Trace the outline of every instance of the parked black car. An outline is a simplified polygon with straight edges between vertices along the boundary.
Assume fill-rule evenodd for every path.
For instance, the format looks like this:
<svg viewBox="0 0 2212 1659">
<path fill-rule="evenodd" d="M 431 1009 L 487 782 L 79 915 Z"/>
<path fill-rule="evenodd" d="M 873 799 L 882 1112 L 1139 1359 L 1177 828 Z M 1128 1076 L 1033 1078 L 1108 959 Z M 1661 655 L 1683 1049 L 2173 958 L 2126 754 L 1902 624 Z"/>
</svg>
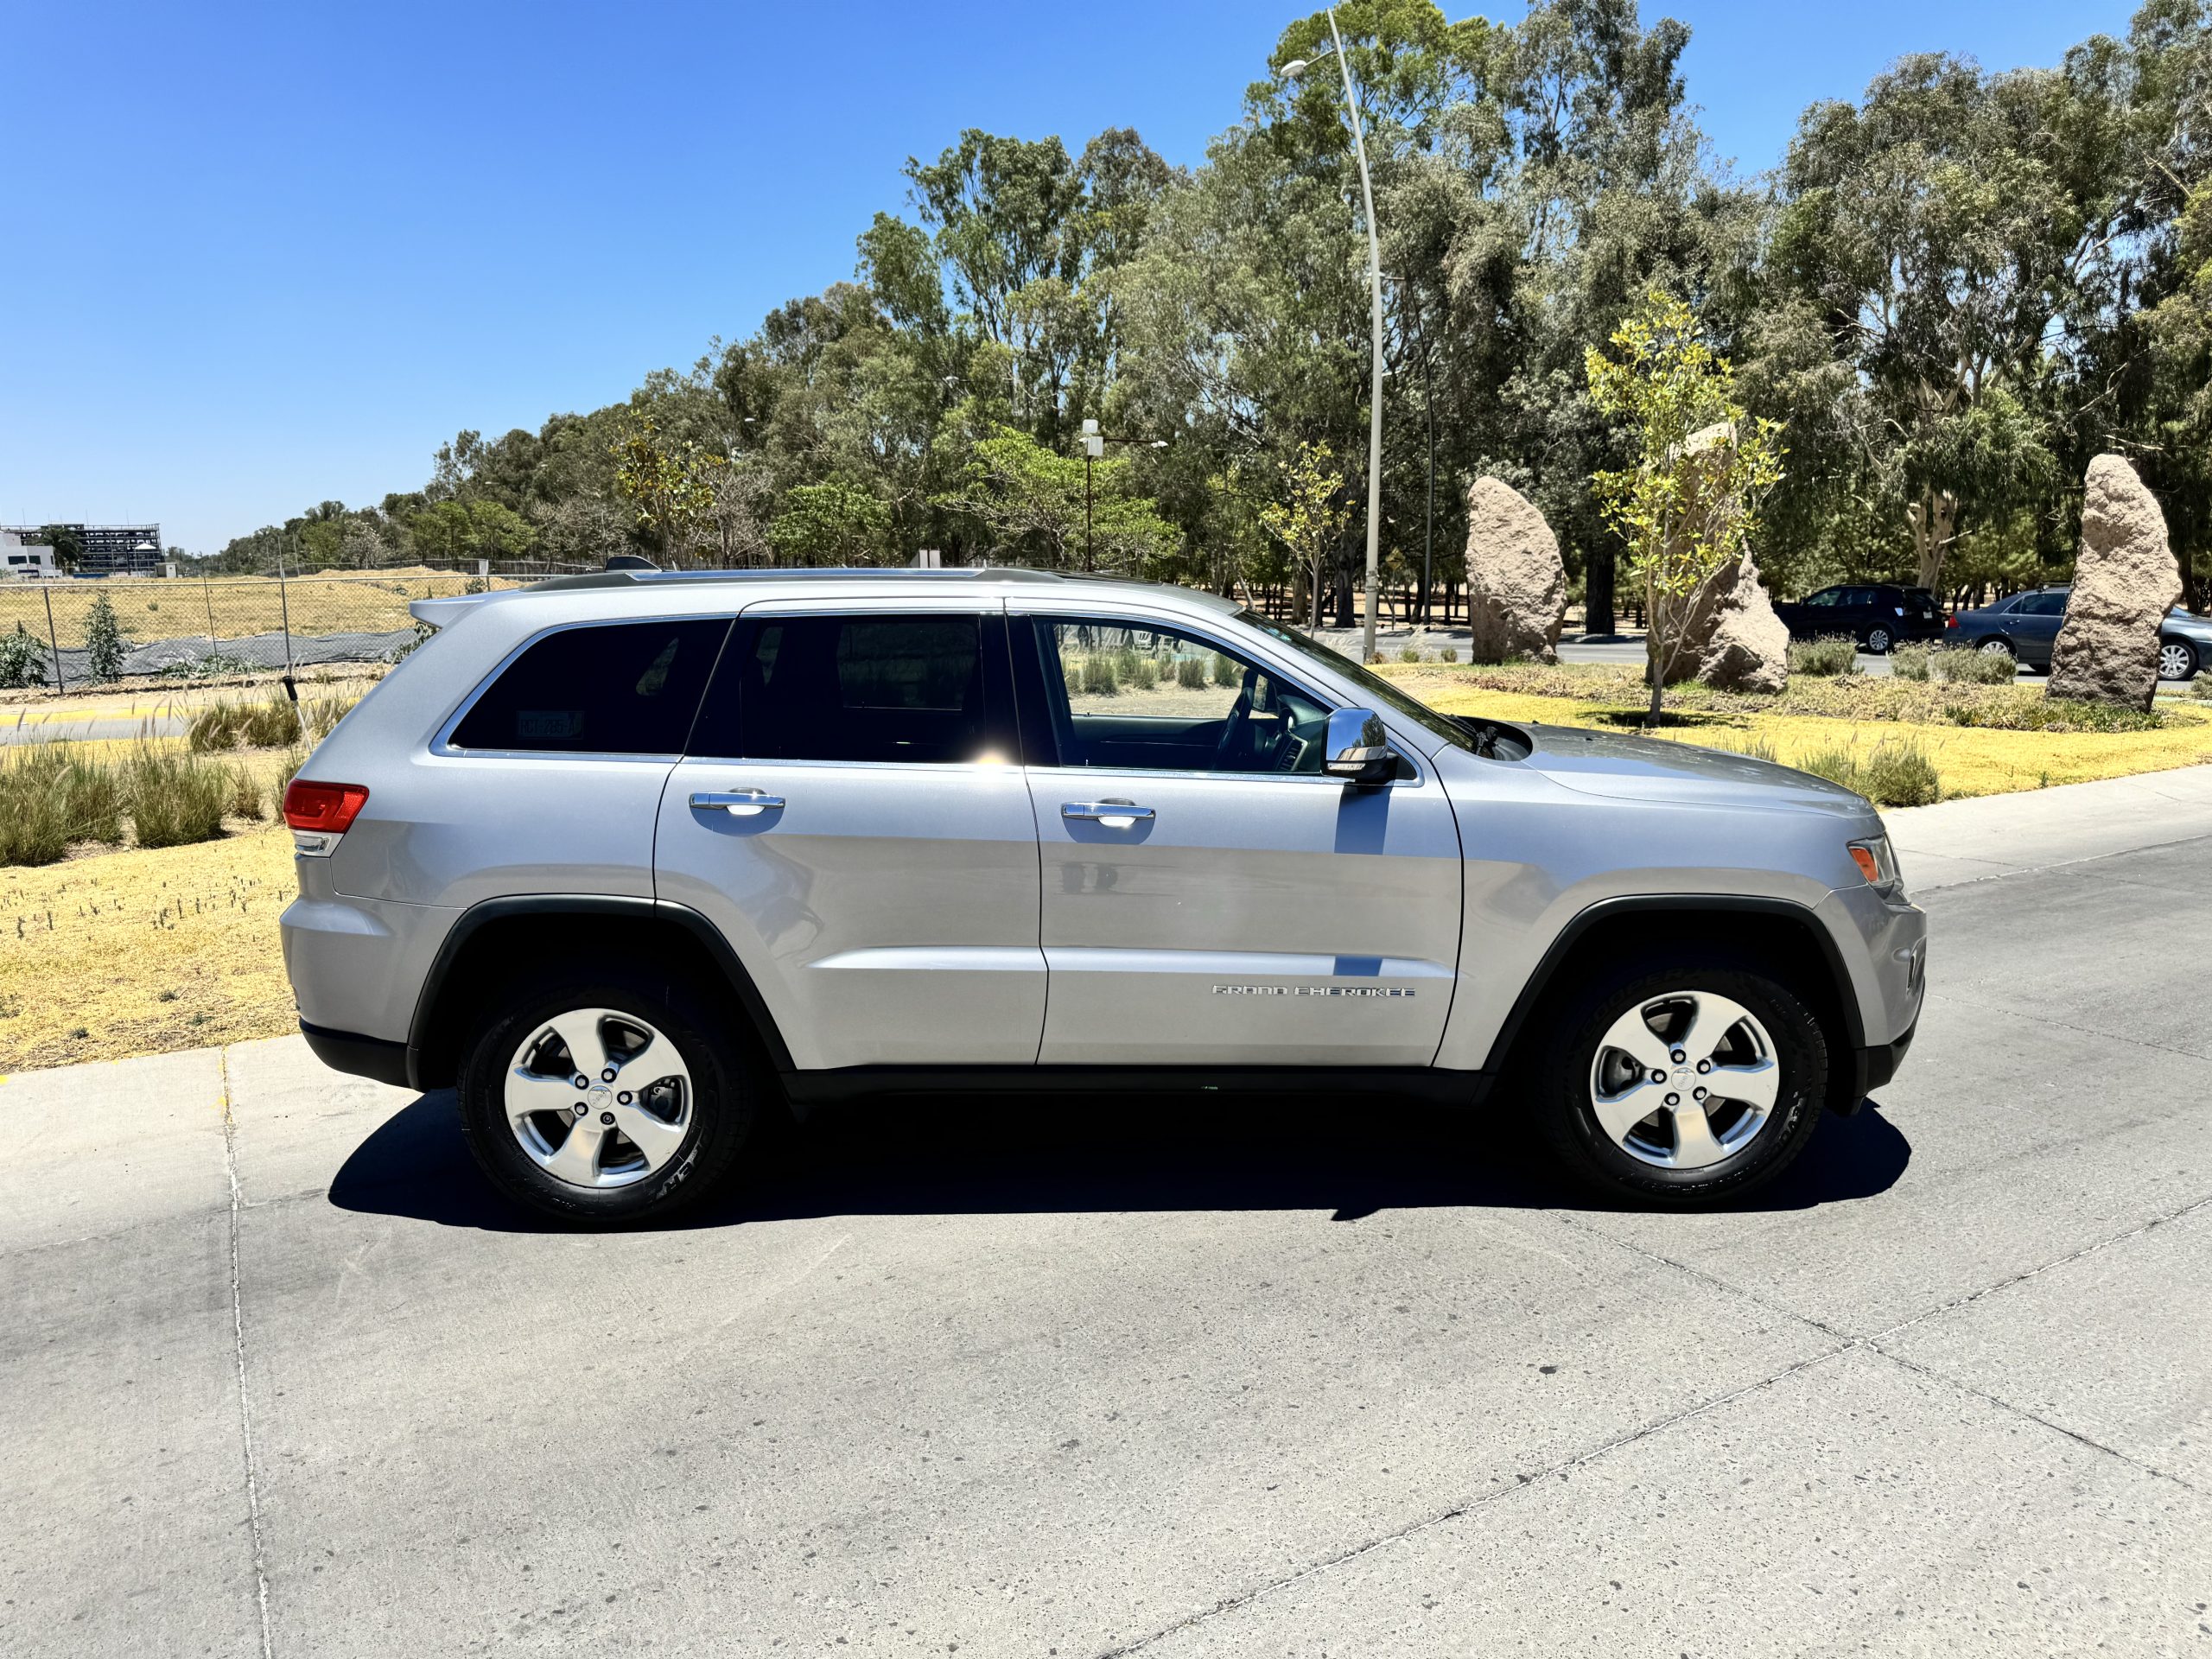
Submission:
<svg viewBox="0 0 2212 1659">
<path fill-rule="evenodd" d="M 1937 639 L 1945 632 L 1941 608 L 1929 589 L 1891 585 L 1845 585 L 1823 588 L 1800 603 L 1777 603 L 1773 608 L 1796 641 L 1848 634 L 1864 650 L 1884 655 L 1898 643 Z"/>
<path fill-rule="evenodd" d="M 1957 646 L 2010 654 L 2024 665 L 2040 671 L 2048 671 L 2071 587 L 2053 586 L 2016 594 L 1985 607 L 1961 613 L 1954 618 L 1946 639 Z M 2212 655 L 2212 620 L 2176 607 L 2160 628 L 2158 671 L 2163 681 L 2188 681 Z"/>
</svg>

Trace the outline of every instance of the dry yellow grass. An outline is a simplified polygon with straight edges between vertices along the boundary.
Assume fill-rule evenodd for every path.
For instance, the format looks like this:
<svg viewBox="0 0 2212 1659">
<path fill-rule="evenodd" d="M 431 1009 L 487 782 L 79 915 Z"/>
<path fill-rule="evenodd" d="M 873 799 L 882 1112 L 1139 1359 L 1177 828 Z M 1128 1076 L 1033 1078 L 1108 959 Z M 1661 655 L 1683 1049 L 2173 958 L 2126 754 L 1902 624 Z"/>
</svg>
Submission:
<svg viewBox="0 0 2212 1659">
<path fill-rule="evenodd" d="M 1662 734 L 1675 741 L 1723 747 L 1752 736 L 1770 741 L 1785 766 L 1820 748 L 1849 747 L 1863 760 L 1884 739 L 1910 738 L 1922 744 L 1940 772 L 1944 798 L 2001 793 L 2173 768 L 2212 760 L 2212 718 L 2193 709 L 2165 707 L 2162 730 L 2113 734 L 2015 731 L 1884 720 L 1857 721 L 1815 715 L 1678 711 L 1686 724 L 1667 726 Z M 1415 676 L 1408 688 L 1445 713 L 1482 715 L 1509 721 L 1623 729 L 1617 709 L 1573 698 L 1538 696 L 1453 685 L 1439 675 Z"/>
<path fill-rule="evenodd" d="M 181 1049 L 290 1032 L 296 1020 L 282 964 L 276 917 L 295 892 L 289 833 L 277 826 L 257 828 L 215 842 L 102 854 L 39 868 L 0 869 L 0 1072 Z"/>
<path fill-rule="evenodd" d="M 51 585 L 52 623 L 65 649 L 82 645 L 92 606 L 104 594 L 126 639 L 132 642 L 213 632 L 217 641 L 278 629 L 289 605 L 289 626 L 296 634 L 397 631 L 411 626 L 405 607 L 416 599 L 451 596 L 466 591 L 471 576 L 420 569 L 296 577 L 280 587 L 274 577 L 230 577 L 66 582 Z M 41 642 L 48 639 L 48 589 L 29 583 L 0 583 L 0 632 L 11 632 L 18 624 Z M 510 579 L 493 578 L 493 588 L 520 585 Z"/>
</svg>

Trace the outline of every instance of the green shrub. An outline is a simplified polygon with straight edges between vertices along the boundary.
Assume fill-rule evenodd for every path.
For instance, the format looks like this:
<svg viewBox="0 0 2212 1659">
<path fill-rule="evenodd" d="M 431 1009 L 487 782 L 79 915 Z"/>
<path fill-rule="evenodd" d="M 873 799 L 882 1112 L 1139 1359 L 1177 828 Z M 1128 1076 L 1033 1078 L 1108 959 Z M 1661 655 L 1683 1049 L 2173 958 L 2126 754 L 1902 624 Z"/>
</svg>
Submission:
<svg viewBox="0 0 2212 1659">
<path fill-rule="evenodd" d="M 2190 683 L 2190 696 L 2200 700 L 2212 700 L 2212 670 L 2199 671 Z"/>
<path fill-rule="evenodd" d="M 1207 677 L 1207 665 L 1205 658 L 1196 656 L 1185 656 L 1176 658 L 1175 677 L 1177 685 L 1185 689 L 1201 689 L 1205 685 Z"/>
<path fill-rule="evenodd" d="M 1242 670 L 1233 659 L 1217 653 L 1213 656 L 1211 664 L 1211 677 L 1214 684 L 1225 687 L 1241 687 L 1243 677 Z"/>
<path fill-rule="evenodd" d="M 1808 642 L 1792 642 L 1788 650 L 1788 668 L 1790 674 L 1817 677 L 1829 677 L 1857 673 L 1855 641 L 1847 636 L 1827 636 Z"/>
<path fill-rule="evenodd" d="M 1891 673 L 1895 677 L 1923 683 L 1930 677 L 1930 659 L 1936 649 L 1928 644 L 1904 644 L 1895 646 L 1890 655 Z"/>
<path fill-rule="evenodd" d="M 0 688 L 16 689 L 43 684 L 48 662 L 45 648 L 18 620 L 12 632 L 0 634 Z"/>
<path fill-rule="evenodd" d="M 1979 684 L 2012 684 L 2017 677 L 2017 664 L 2008 652 L 1960 648 L 1936 651 L 1931 657 L 1929 669 L 1933 677 L 1945 682 Z"/>
<path fill-rule="evenodd" d="M 71 838 L 118 845 L 123 841 L 124 798 L 123 782 L 116 769 L 106 762 L 73 754 L 68 760 L 66 782 Z"/>
<path fill-rule="evenodd" d="M 1115 661 L 1110 656 L 1098 655 L 1084 658 L 1081 672 L 1080 690 L 1086 695 L 1106 696 L 1117 695 L 1120 690 Z"/>
<path fill-rule="evenodd" d="M 122 636 L 112 605 L 105 593 L 96 595 L 86 616 L 86 646 L 88 677 L 98 683 L 120 678 L 127 645 Z"/>
<path fill-rule="evenodd" d="M 2030 694 L 1995 702 L 1965 702 L 1948 707 L 1944 713 L 1951 724 L 1987 729 L 2118 733 L 2158 730 L 2165 724 L 2162 714 L 2090 701 L 2050 698 Z"/>
<path fill-rule="evenodd" d="M 1815 749 L 1799 758 L 1795 763 L 1797 769 L 1840 785 L 1856 792 L 1865 793 L 1863 769 L 1855 753 L 1847 746 L 1835 745 Z"/>
<path fill-rule="evenodd" d="M 165 677 L 184 679 L 200 679 L 245 674 L 252 671 L 255 665 L 243 658 L 217 651 L 212 651 L 198 658 L 170 663 L 159 671 Z"/>
<path fill-rule="evenodd" d="M 1154 660 L 1148 657 L 1138 657 L 1135 661 L 1131 679 L 1135 690 L 1148 691 L 1155 688 L 1159 681 L 1158 666 Z"/>
<path fill-rule="evenodd" d="M 1862 792 L 1879 805 L 1904 807 L 1931 804 L 1940 798 L 1940 777 L 1931 760 L 1918 743 L 1909 739 L 1888 738 L 1878 743 L 1864 764 Z"/>
<path fill-rule="evenodd" d="M 1421 652 L 1417 648 L 1408 645 L 1401 651 L 1401 661 L 1408 664 L 1418 663 L 1421 659 Z"/>
<path fill-rule="evenodd" d="M 1447 664 L 1456 663 L 1459 659 L 1459 654 L 1455 647 L 1445 646 L 1439 652 L 1440 660 Z"/>
<path fill-rule="evenodd" d="M 235 797 L 234 770 L 188 752 L 181 753 L 141 745 L 124 765 L 124 784 L 129 810 L 139 845 L 151 849 L 217 839 L 223 832 L 223 820 Z"/>
</svg>

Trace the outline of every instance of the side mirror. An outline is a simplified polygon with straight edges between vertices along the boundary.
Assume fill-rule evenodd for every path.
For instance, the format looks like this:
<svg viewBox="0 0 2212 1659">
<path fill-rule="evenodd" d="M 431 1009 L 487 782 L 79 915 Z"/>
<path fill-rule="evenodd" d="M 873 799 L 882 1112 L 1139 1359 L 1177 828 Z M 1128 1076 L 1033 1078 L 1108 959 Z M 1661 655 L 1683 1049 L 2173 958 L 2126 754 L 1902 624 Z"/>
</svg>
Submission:
<svg viewBox="0 0 2212 1659">
<path fill-rule="evenodd" d="M 1382 721 L 1374 712 L 1362 708 L 1334 710 L 1329 716 L 1325 733 L 1324 766 L 1325 773 L 1357 788 L 1379 788 L 1396 777 L 1399 757 L 1389 746 Z"/>
</svg>

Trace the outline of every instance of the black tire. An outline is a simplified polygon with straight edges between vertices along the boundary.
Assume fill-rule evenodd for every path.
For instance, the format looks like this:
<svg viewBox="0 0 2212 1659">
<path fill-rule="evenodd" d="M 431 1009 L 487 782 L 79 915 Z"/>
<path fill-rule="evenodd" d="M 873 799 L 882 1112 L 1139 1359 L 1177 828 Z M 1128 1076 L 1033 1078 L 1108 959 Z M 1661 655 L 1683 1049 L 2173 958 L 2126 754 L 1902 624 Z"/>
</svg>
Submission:
<svg viewBox="0 0 2212 1659">
<path fill-rule="evenodd" d="M 662 1222 L 696 1201 L 721 1181 L 766 1113 L 766 1081 L 750 1055 L 723 1035 L 741 1014 L 664 974 L 617 969 L 595 972 L 547 972 L 494 994 L 462 1060 L 457 1097 L 464 1133 L 477 1164 L 499 1190 L 540 1213 L 602 1229 Z M 691 1080 L 685 1134 L 668 1160 L 627 1185 L 596 1189 L 571 1185 L 539 1167 L 508 1122 L 504 1094 L 510 1060 L 534 1030 L 575 1009 L 604 1009 L 632 1016 L 673 1044 Z"/>
<path fill-rule="evenodd" d="M 1545 1044 L 1542 1058 L 1532 1069 L 1541 1127 L 1550 1146 L 1575 1176 L 1610 1195 L 1666 1208 L 1688 1208 L 1719 1202 L 1749 1192 L 1779 1175 L 1801 1153 L 1824 1110 L 1829 1076 L 1829 1046 L 1821 1026 L 1796 994 L 1755 962 L 1717 953 L 1623 964 L 1573 993 L 1538 1039 Z M 1713 992 L 1740 1005 L 1764 1026 L 1780 1069 L 1777 1098 L 1765 1122 L 1745 1144 L 1717 1162 L 1693 1169 L 1666 1168 L 1641 1160 L 1615 1143 L 1599 1122 L 1592 1096 L 1592 1076 L 1601 1041 L 1613 1024 L 1633 1007 L 1650 1004 L 1669 992 Z"/>
<path fill-rule="evenodd" d="M 1892 648 L 1893 636 L 1886 627 L 1878 626 L 1869 630 L 1865 647 L 1871 654 L 1887 655 Z"/>
</svg>

